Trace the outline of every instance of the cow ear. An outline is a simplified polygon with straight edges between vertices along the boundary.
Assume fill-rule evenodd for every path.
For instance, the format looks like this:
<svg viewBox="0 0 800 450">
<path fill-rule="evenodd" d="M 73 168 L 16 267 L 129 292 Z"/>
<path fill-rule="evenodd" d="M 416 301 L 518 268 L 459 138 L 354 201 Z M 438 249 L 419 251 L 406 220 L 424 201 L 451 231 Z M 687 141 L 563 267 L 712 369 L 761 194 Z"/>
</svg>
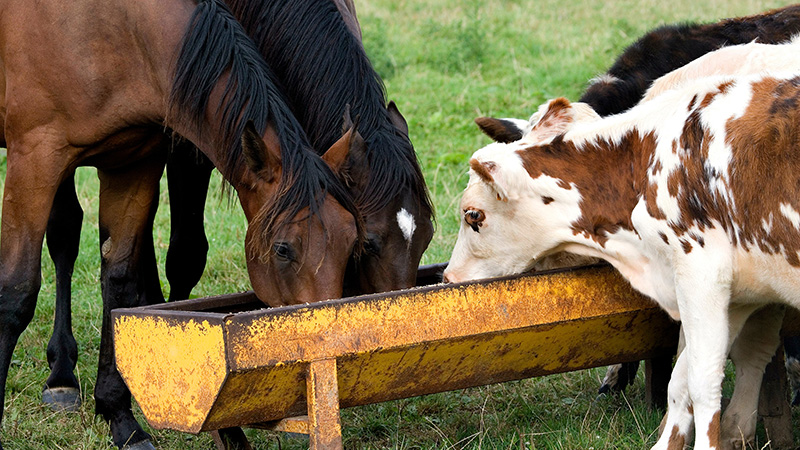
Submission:
<svg viewBox="0 0 800 450">
<path fill-rule="evenodd" d="M 514 142 L 523 137 L 523 131 L 527 125 L 527 122 L 517 119 L 511 119 L 507 118 L 501 119 L 486 117 L 475 118 L 475 122 L 481 130 L 495 142 L 506 143 Z"/>
<path fill-rule="evenodd" d="M 470 165 L 471 173 L 473 173 L 494 190 L 497 200 L 507 202 L 511 199 L 515 199 L 517 195 L 510 195 L 507 183 L 497 163 L 493 161 L 480 161 L 475 158 L 470 158 Z"/>
<path fill-rule="evenodd" d="M 570 103 L 567 99 L 562 97 L 548 101 L 547 103 L 541 106 L 537 112 L 532 115 L 529 121 L 531 129 L 525 136 L 526 141 L 534 142 L 538 143 L 543 142 L 565 133 L 577 122 L 587 122 L 599 119 L 599 115 L 588 105 L 584 103 Z"/>
</svg>

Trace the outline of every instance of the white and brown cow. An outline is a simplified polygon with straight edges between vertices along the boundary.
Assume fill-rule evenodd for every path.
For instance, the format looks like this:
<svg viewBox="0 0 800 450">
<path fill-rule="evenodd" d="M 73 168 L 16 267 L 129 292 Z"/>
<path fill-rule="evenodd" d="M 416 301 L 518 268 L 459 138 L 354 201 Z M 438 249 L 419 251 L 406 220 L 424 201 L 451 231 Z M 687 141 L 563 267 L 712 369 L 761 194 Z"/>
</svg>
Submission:
<svg viewBox="0 0 800 450">
<path fill-rule="evenodd" d="M 764 75 L 729 78 L 706 78 L 660 96 L 621 115 L 575 125 L 566 133 L 536 146 L 529 143 L 492 144 L 476 152 L 470 162 L 470 182 L 462 197 L 463 222 L 445 277 L 451 282 L 522 272 L 544 257 L 562 251 L 605 259 L 615 266 L 637 290 L 653 298 L 674 318 L 682 321 L 687 347 L 677 360 L 670 386 L 666 430 L 654 448 L 664 449 L 683 444 L 694 423 L 696 431 L 695 449 L 720 448 L 720 401 L 724 362 L 732 343 L 750 314 L 772 301 L 800 307 L 800 202 L 795 194 L 800 184 L 800 75 Z M 775 345 L 778 324 L 760 329 L 765 345 Z M 551 102 L 547 114 L 558 116 L 571 106 L 566 99 Z"/>
<path fill-rule="evenodd" d="M 780 324 L 783 316 L 783 308 L 773 307 L 760 312 L 746 323 L 739 338 L 733 343 L 729 355 L 736 368 L 736 388 L 723 417 L 724 442 L 739 448 L 755 439 L 758 399 L 764 364 L 770 361 L 777 343 L 775 335 L 765 336 L 768 342 L 754 341 L 754 333 L 763 328 L 765 322 Z M 653 82 L 642 102 L 649 101 L 665 91 L 676 89 L 699 78 L 715 75 L 757 74 L 768 70 L 800 71 L 800 37 L 780 45 L 753 43 L 725 47 L 707 54 Z M 482 118 L 478 121 L 486 133 L 499 132 L 503 134 L 519 133 L 524 141 L 530 143 L 542 142 L 568 130 L 577 123 L 596 120 L 600 117 L 585 103 L 571 103 L 568 109 L 559 109 L 557 118 L 550 110 L 548 101 L 527 121 L 504 120 Z M 785 342 L 787 354 L 786 362 L 796 403 L 800 398 L 800 378 L 794 373 L 799 366 L 796 338 L 790 338 Z M 565 253 L 560 253 L 537 261 L 533 268 L 539 270 L 591 262 Z M 609 367 L 601 389 L 613 386 L 619 373 L 632 377 L 626 370 L 635 370 L 636 364 L 629 368 L 620 364 Z M 513 127 L 509 130 L 497 131 L 503 127 Z"/>
</svg>

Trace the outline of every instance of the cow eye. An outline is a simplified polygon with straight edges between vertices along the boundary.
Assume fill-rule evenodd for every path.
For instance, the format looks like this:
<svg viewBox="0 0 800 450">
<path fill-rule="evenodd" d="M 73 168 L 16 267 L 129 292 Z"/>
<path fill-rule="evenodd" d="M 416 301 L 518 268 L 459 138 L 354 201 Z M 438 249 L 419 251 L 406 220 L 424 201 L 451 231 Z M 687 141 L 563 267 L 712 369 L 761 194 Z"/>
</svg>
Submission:
<svg viewBox="0 0 800 450">
<path fill-rule="evenodd" d="M 482 210 L 472 209 L 464 209 L 464 219 L 466 224 L 470 226 L 472 230 L 479 233 L 480 232 L 479 228 L 483 226 L 483 222 L 485 219 L 485 214 Z"/>
</svg>

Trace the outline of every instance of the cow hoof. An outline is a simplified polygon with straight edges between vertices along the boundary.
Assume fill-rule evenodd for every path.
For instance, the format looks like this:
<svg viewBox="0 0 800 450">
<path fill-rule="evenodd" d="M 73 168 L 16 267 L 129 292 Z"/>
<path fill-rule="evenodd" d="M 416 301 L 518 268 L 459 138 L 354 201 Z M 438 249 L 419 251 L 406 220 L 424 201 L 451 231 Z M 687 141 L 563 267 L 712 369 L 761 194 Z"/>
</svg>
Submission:
<svg viewBox="0 0 800 450">
<path fill-rule="evenodd" d="M 146 439 L 130 445 L 125 445 L 122 450 L 156 450 L 155 446 L 151 443 L 150 439 Z"/>
<path fill-rule="evenodd" d="M 78 388 L 68 387 L 60 387 L 56 388 L 47 388 L 42 391 L 42 402 L 47 405 L 53 410 L 58 411 L 77 411 L 81 404 L 80 391 Z"/>
</svg>

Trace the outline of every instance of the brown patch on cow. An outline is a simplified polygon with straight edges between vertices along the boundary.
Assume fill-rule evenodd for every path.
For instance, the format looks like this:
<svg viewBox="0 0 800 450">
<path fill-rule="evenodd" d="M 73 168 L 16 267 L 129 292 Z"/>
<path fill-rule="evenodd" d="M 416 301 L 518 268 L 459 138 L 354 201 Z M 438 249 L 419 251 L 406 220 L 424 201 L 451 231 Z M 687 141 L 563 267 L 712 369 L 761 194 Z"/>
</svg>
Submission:
<svg viewBox="0 0 800 450">
<path fill-rule="evenodd" d="M 692 247 L 691 243 L 685 240 L 682 239 L 679 241 L 682 247 L 685 254 L 689 254 L 692 250 L 693 247 Z"/>
<path fill-rule="evenodd" d="M 713 416 L 708 429 L 708 437 L 710 446 L 716 449 L 720 449 L 720 416 L 721 412 L 717 411 Z"/>
<path fill-rule="evenodd" d="M 681 434 L 679 429 L 677 425 L 675 425 L 672 430 L 668 441 L 668 445 L 667 450 L 683 450 L 685 443 L 685 435 Z"/>
<path fill-rule="evenodd" d="M 551 120 L 560 122 L 568 117 L 568 112 L 571 107 L 571 103 L 564 97 L 560 97 L 555 99 L 554 99 L 548 104 L 548 108 L 542 116 L 537 125 L 542 123 L 542 126 L 548 126 Z"/>
<path fill-rule="evenodd" d="M 485 182 L 490 183 L 495 182 L 491 174 L 491 173 L 496 167 L 494 162 L 488 162 L 480 163 L 476 158 L 471 158 L 469 162 L 471 169 Z"/>
<path fill-rule="evenodd" d="M 638 200 L 640 186 L 634 180 L 646 179 L 647 162 L 655 150 L 655 136 L 650 133 L 642 135 L 635 129 L 619 141 L 598 141 L 586 142 L 579 148 L 572 142 L 564 141 L 563 136 L 558 136 L 549 144 L 518 151 L 525 169 L 533 179 L 545 174 L 559 180 L 559 186 L 567 190 L 574 184 L 584 198 L 581 204 L 582 216 L 572 226 L 573 233 L 583 235 L 605 246 L 609 234 L 624 229 L 633 231 L 630 215 Z"/>
<path fill-rule="evenodd" d="M 555 200 L 551 197 L 547 196 L 542 196 L 542 200 L 545 205 L 547 205 L 553 202 Z"/>
<path fill-rule="evenodd" d="M 663 169 L 663 167 L 660 160 L 656 160 L 658 161 L 653 162 L 650 170 L 653 175 L 658 175 Z"/>
<path fill-rule="evenodd" d="M 729 80 L 720 84 L 717 88 L 721 94 L 726 94 L 731 87 L 735 84 L 733 80 Z"/>
<path fill-rule="evenodd" d="M 664 242 L 665 244 L 669 245 L 669 240 L 666 234 L 662 232 L 659 232 L 659 235 Z"/>
<path fill-rule="evenodd" d="M 788 263 L 795 267 L 800 267 L 800 260 L 797 254 L 800 249 L 800 235 L 792 222 L 781 213 L 781 204 L 787 204 L 796 211 L 800 211 L 800 199 L 795 194 L 800 188 L 800 154 L 797 150 L 800 146 L 800 77 L 786 80 L 767 78 L 752 84 L 753 97 L 744 114 L 739 118 L 729 121 L 726 127 L 726 141 L 733 149 L 733 159 L 730 169 L 730 190 L 736 206 L 735 210 L 728 205 L 721 205 L 719 220 L 734 242 L 743 248 L 756 247 L 769 254 L 783 253 Z M 768 233 L 762 226 L 762 221 L 772 217 L 772 226 Z"/>
<path fill-rule="evenodd" d="M 689 104 L 687 109 L 688 111 L 692 111 L 695 107 L 697 100 L 697 95 L 695 94 L 692 98 Z"/>
</svg>

